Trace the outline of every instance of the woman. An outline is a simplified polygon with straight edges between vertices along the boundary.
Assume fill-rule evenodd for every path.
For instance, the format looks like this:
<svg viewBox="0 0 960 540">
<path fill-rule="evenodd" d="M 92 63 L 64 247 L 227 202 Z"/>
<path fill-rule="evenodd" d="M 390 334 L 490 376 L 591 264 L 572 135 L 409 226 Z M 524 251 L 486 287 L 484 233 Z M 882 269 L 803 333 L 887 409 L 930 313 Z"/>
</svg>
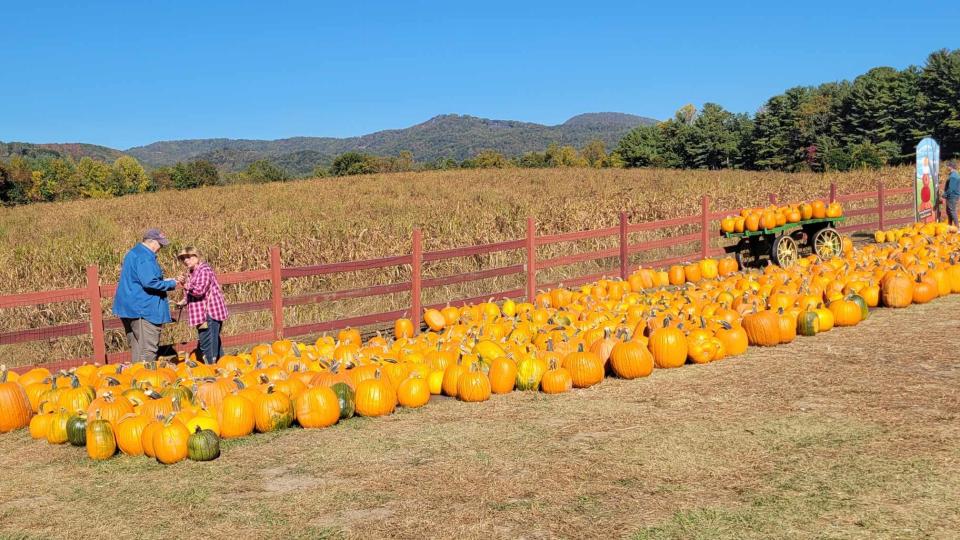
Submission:
<svg viewBox="0 0 960 540">
<path fill-rule="evenodd" d="M 201 260 L 196 249 L 192 247 L 186 247 L 178 255 L 178 259 L 185 265 L 187 272 L 178 278 L 184 289 L 184 297 L 178 304 L 181 308 L 186 305 L 188 317 L 188 324 L 196 328 L 198 332 L 198 345 L 203 361 L 207 364 L 215 364 L 223 354 L 220 335 L 222 326 L 228 315 L 223 294 L 212 267 Z"/>
</svg>

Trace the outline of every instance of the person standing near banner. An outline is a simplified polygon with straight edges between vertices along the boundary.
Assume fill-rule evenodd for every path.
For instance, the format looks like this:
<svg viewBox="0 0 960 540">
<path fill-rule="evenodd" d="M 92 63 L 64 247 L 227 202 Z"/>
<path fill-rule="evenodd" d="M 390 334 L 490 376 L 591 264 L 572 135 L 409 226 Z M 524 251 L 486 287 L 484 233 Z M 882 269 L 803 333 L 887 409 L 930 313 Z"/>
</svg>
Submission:
<svg viewBox="0 0 960 540">
<path fill-rule="evenodd" d="M 957 204 L 960 199 L 960 175 L 956 161 L 951 161 L 948 166 L 950 171 L 942 197 L 945 203 L 949 225 L 958 226 Z"/>
</svg>

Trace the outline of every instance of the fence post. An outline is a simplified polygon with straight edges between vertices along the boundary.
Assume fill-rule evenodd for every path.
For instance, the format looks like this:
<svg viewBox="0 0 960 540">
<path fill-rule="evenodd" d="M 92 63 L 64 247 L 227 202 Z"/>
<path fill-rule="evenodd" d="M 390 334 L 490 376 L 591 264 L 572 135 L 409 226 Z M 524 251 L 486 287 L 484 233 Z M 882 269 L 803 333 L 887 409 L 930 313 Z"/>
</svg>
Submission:
<svg viewBox="0 0 960 540">
<path fill-rule="evenodd" d="M 769 198 L 770 204 L 774 204 L 773 205 L 777 204 L 778 198 L 777 194 L 773 193 L 769 193 Z"/>
<path fill-rule="evenodd" d="M 626 212 L 621 212 L 620 215 L 619 229 L 620 255 L 620 276 L 622 280 L 627 280 L 630 271 L 629 266 L 628 223 L 628 217 Z"/>
<path fill-rule="evenodd" d="M 527 302 L 533 303 L 535 299 L 537 285 L 536 272 L 537 274 L 536 263 L 536 224 L 533 217 L 528 217 L 526 231 L 526 250 L 527 254 L 526 273 L 526 290 Z"/>
<path fill-rule="evenodd" d="M 701 233 L 702 259 L 707 259 L 710 255 L 710 199 L 708 195 L 703 195 L 701 199 Z M 775 195 L 771 193 L 771 202 L 775 202 Z"/>
<path fill-rule="evenodd" d="M 879 180 L 878 185 L 878 210 L 879 226 L 879 230 L 885 230 L 885 211 L 884 207 L 885 203 L 885 194 L 883 182 Z"/>
<path fill-rule="evenodd" d="M 94 363 L 102 362 L 107 363 L 104 326 L 101 302 L 99 275 L 99 270 L 97 265 L 91 265 L 86 268 L 87 290 L 88 300 L 90 304 L 90 320 L 92 336 L 93 358 Z"/>
<path fill-rule="evenodd" d="M 414 228 L 412 234 L 411 275 L 411 321 L 413 322 L 414 332 L 419 333 L 421 324 L 422 310 L 421 302 L 422 258 L 422 231 L 418 228 Z"/>
<path fill-rule="evenodd" d="M 283 312 L 282 281 L 280 248 L 275 246 L 270 248 L 271 301 L 273 320 L 273 331 L 275 340 L 280 340 L 283 336 Z"/>
<path fill-rule="evenodd" d="M 832 182 L 831 181 L 830 187 L 829 202 L 832 203 L 836 201 L 836 184 Z"/>
</svg>

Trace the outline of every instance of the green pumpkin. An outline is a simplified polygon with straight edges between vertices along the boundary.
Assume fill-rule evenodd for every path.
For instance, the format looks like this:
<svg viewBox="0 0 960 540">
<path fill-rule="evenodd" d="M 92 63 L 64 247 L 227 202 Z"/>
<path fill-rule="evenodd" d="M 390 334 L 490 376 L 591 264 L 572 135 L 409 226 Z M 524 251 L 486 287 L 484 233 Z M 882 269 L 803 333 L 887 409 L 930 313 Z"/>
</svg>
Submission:
<svg viewBox="0 0 960 540">
<path fill-rule="evenodd" d="M 802 336 L 815 336 L 820 330 L 820 325 L 819 318 L 814 311 L 807 311 L 800 314 L 797 319 L 797 333 Z"/>
<path fill-rule="evenodd" d="M 220 440 L 216 433 L 208 429 L 202 429 L 198 426 L 195 432 L 189 436 L 187 443 L 188 458 L 195 461 L 210 461 L 219 457 L 220 453 Z"/>
<path fill-rule="evenodd" d="M 86 433 L 87 419 L 86 414 L 82 413 L 71 416 L 68 420 L 66 426 L 67 440 L 71 445 L 80 447 L 86 445 Z"/>
<path fill-rule="evenodd" d="M 857 294 L 849 294 L 845 299 L 856 303 L 860 307 L 861 313 L 861 321 L 866 320 L 869 316 L 869 307 L 863 297 Z"/>
<path fill-rule="evenodd" d="M 355 413 L 355 392 L 345 383 L 339 382 L 331 386 L 331 388 L 337 396 L 340 407 L 340 419 L 347 419 L 353 417 Z"/>
</svg>

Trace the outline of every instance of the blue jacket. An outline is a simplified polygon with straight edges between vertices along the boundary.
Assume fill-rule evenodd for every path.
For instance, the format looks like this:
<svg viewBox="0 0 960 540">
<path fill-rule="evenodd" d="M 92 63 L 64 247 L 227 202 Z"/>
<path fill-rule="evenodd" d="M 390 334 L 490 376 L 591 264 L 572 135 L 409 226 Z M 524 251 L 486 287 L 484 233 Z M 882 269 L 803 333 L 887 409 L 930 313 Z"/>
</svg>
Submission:
<svg viewBox="0 0 960 540">
<path fill-rule="evenodd" d="M 960 173 L 954 171 L 949 175 L 944 192 L 944 197 L 950 199 L 955 199 L 960 198 Z"/>
<path fill-rule="evenodd" d="M 122 318 L 142 318 L 158 326 L 172 321 L 167 292 L 176 288 L 176 280 L 164 280 L 162 271 L 153 252 L 141 243 L 129 250 L 124 258 L 113 306 L 113 314 Z"/>
</svg>

